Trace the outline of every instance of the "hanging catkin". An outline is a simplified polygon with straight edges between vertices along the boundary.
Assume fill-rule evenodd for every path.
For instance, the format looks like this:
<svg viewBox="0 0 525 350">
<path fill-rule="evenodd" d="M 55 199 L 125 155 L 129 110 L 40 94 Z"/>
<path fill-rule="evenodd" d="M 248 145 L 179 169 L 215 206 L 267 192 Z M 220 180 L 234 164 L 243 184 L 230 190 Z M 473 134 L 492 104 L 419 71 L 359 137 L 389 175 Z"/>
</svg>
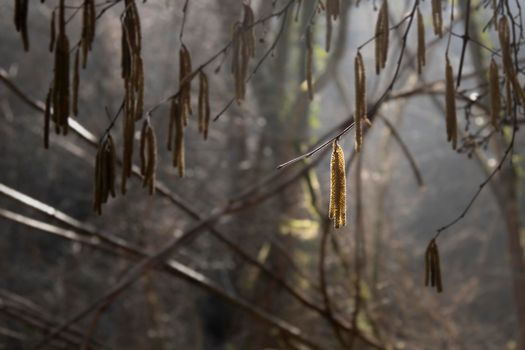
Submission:
<svg viewBox="0 0 525 350">
<path fill-rule="evenodd" d="M 179 52 L 179 76 L 181 112 L 182 114 L 184 125 L 187 125 L 189 115 L 192 114 L 191 101 L 191 88 L 192 70 L 191 57 L 189 52 L 186 46 L 183 43 Z"/>
<path fill-rule="evenodd" d="M 517 78 L 516 72 L 512 58 L 511 46 L 510 41 L 510 32 L 507 17 L 503 15 L 500 19 L 498 23 L 498 33 L 502 57 L 502 63 L 504 72 L 506 77 L 510 82 L 513 90 L 517 97 L 518 97 L 517 102 L 525 106 L 525 93 L 522 88 Z"/>
<path fill-rule="evenodd" d="M 28 6 L 29 0 L 15 0 L 15 5 L 14 20 L 16 31 L 21 33 L 24 48 L 25 52 L 29 50 L 29 42 L 27 28 L 27 22 Z"/>
<path fill-rule="evenodd" d="M 73 115 L 76 116 L 78 115 L 78 104 L 79 82 L 79 56 L 80 52 L 78 48 L 76 51 L 74 64 L 73 81 L 73 106 L 72 104 Z"/>
<path fill-rule="evenodd" d="M 499 76 L 498 67 L 494 59 L 492 59 L 490 64 L 489 73 L 489 88 L 490 92 L 491 112 L 491 122 L 495 130 L 499 131 L 499 125 L 498 120 L 501 107 L 500 93 L 499 84 Z"/>
<path fill-rule="evenodd" d="M 355 83 L 355 101 L 356 107 L 354 116 L 355 122 L 355 148 L 358 153 L 361 149 L 363 140 L 362 122 L 366 119 L 367 110 L 366 103 L 366 78 L 363 60 L 362 56 L 359 51 L 356 56 L 354 65 Z"/>
<path fill-rule="evenodd" d="M 442 11 L 441 0 L 433 0 L 431 1 L 432 13 L 432 18 L 433 22 L 434 34 L 439 36 L 441 38 L 443 34 L 442 27 L 443 20 L 442 19 Z"/>
<path fill-rule="evenodd" d="M 456 114 L 455 93 L 454 76 L 452 67 L 447 56 L 446 59 L 446 100 L 446 119 L 447 141 L 452 142 L 452 147 L 455 151 L 457 144 L 457 118 Z"/>
<path fill-rule="evenodd" d="M 110 194 L 114 198 L 116 194 L 115 187 L 116 163 L 116 153 L 114 144 L 111 135 L 107 135 L 99 145 L 96 157 L 95 170 L 95 183 L 94 190 L 93 209 L 100 215 L 102 212 L 102 204 L 107 202 Z"/>
<path fill-rule="evenodd" d="M 205 73 L 201 70 L 199 73 L 199 85 L 198 108 L 198 129 L 200 133 L 202 133 L 205 140 L 207 139 L 208 131 L 210 116 L 209 93 L 209 88 L 208 79 Z"/>
<path fill-rule="evenodd" d="M 425 30 L 423 18 L 418 6 L 417 13 L 417 64 L 418 74 L 421 74 L 423 66 L 425 66 L 426 62 L 426 57 L 425 34 Z"/>
<path fill-rule="evenodd" d="M 95 33 L 96 15 L 95 4 L 95 0 L 84 0 L 83 7 L 82 27 L 81 42 L 83 58 L 82 65 L 84 69 L 87 63 L 88 51 L 91 51 L 94 39 Z"/>
<path fill-rule="evenodd" d="M 184 124 L 183 117 L 181 112 L 181 108 L 180 101 L 176 99 L 172 99 L 172 107 L 170 113 L 170 118 L 172 118 L 174 130 L 175 131 L 174 140 L 173 154 L 172 158 L 174 167 L 178 168 L 178 173 L 180 177 L 184 176 L 185 165 L 184 138 Z"/>
<path fill-rule="evenodd" d="M 149 119 L 148 117 L 143 124 L 140 140 L 140 164 L 141 174 L 143 177 L 143 187 L 148 187 L 150 195 L 154 194 L 155 186 L 155 178 L 157 155 L 156 137 Z"/>
<path fill-rule="evenodd" d="M 51 109 L 52 89 L 53 88 L 50 88 L 47 94 L 45 102 L 44 121 L 44 145 L 45 149 L 49 149 L 49 139 L 50 127 Z"/>
<path fill-rule="evenodd" d="M 248 72 L 249 62 L 255 55 L 255 49 L 254 20 L 254 14 L 248 2 L 243 2 L 244 15 L 242 23 L 240 22 L 236 22 L 233 27 L 232 44 L 232 64 L 231 68 L 234 79 L 236 96 L 236 101 L 239 106 L 245 97 L 246 89 L 245 86 Z"/>
<path fill-rule="evenodd" d="M 311 34 L 311 30 L 310 26 L 307 27 L 305 41 L 306 39 L 306 65 L 305 69 L 306 73 L 306 80 L 309 99 L 313 101 L 313 87 L 312 76 L 313 54 L 313 50 Z"/>
<path fill-rule="evenodd" d="M 335 229 L 346 225 L 346 187 L 345 164 L 344 153 L 337 140 L 333 142 L 333 147 L 330 165 L 330 193 L 329 214 L 329 218 L 333 220 Z"/>
<path fill-rule="evenodd" d="M 61 0 L 59 7 L 59 30 L 55 50 L 54 72 L 52 106 L 53 104 L 53 120 L 55 124 L 55 129 L 57 133 L 67 134 L 68 128 L 68 123 L 70 98 L 69 65 L 69 41 L 66 34 L 65 19 L 65 4 L 64 0 Z"/>
<path fill-rule="evenodd" d="M 387 0 L 384 0 L 382 5 L 379 11 L 375 31 L 375 54 L 376 74 L 380 74 L 381 69 L 385 69 L 387 57 L 389 44 L 389 27 L 388 8 L 388 4 Z"/>
<path fill-rule="evenodd" d="M 440 261 L 438 248 L 435 239 L 432 239 L 427 247 L 425 254 L 425 286 L 428 286 L 430 284 L 431 287 L 436 287 L 438 293 L 442 293 L 443 289 L 441 274 Z"/>
<path fill-rule="evenodd" d="M 139 14 L 134 0 L 125 0 L 125 9 L 122 18 L 122 57 L 121 66 L 124 83 L 123 133 L 122 181 L 121 182 L 121 192 L 125 195 L 127 178 L 131 175 L 132 166 L 134 131 L 135 132 L 134 122 L 141 118 L 143 113 L 144 83 L 143 63 L 141 55 L 141 27 Z"/>
<path fill-rule="evenodd" d="M 52 17 L 50 23 L 50 36 L 49 51 L 52 52 L 54 51 L 55 41 L 56 38 L 55 11 L 52 11 Z"/>
<path fill-rule="evenodd" d="M 333 26 L 331 21 L 336 20 L 340 13 L 340 5 L 339 0 L 327 0 L 326 3 L 325 14 L 326 12 L 326 47 L 325 45 L 326 52 L 329 52 L 331 47 L 332 28 Z"/>
</svg>

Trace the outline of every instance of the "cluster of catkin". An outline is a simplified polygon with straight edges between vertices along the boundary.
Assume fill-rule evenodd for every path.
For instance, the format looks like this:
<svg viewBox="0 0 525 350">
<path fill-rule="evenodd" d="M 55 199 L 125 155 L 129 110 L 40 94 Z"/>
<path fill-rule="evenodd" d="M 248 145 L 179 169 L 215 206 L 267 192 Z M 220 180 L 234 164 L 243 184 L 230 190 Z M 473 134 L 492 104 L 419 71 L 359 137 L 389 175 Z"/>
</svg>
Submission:
<svg viewBox="0 0 525 350">
<path fill-rule="evenodd" d="M 116 166 L 116 152 L 114 143 L 112 137 L 108 134 L 99 145 L 96 157 L 95 170 L 95 183 L 94 190 L 93 209 L 100 215 L 102 212 L 102 204 L 106 203 L 110 195 L 115 198 L 116 193 L 115 188 Z"/>
<path fill-rule="evenodd" d="M 333 146 L 330 164 L 330 191 L 329 214 L 329 218 L 333 220 L 335 229 L 346 225 L 346 187 L 345 164 L 344 154 L 343 150 L 335 139 L 332 146 Z"/>
<path fill-rule="evenodd" d="M 388 50 L 389 44 L 389 22 L 388 5 L 388 1 L 384 0 L 380 8 L 376 24 L 375 33 L 375 60 L 376 74 L 379 74 L 381 70 L 385 68 L 386 64 Z"/>
<path fill-rule="evenodd" d="M 22 40 L 25 52 L 29 50 L 29 41 L 27 29 L 27 24 L 28 4 L 29 0 L 15 0 L 14 22 L 16 30 L 21 33 Z"/>
<path fill-rule="evenodd" d="M 132 168 L 133 142 L 135 129 L 134 125 L 136 120 L 141 119 L 143 112 L 144 84 L 143 63 L 141 55 L 141 30 L 140 19 L 136 5 L 134 0 L 125 0 L 125 9 L 122 18 L 122 56 L 121 67 L 125 90 L 123 124 L 123 158 L 121 190 L 124 195 L 126 192 L 126 184 L 127 178 L 131 176 Z"/>
<path fill-rule="evenodd" d="M 435 239 L 432 239 L 429 244 L 426 250 L 425 257 L 425 286 L 428 286 L 430 284 L 431 287 L 435 287 L 440 294 L 443 290 L 441 274 L 440 261 L 438 249 Z"/>
<path fill-rule="evenodd" d="M 140 166 L 141 174 L 143 177 L 143 187 L 148 187 L 149 195 L 153 195 L 155 191 L 155 178 L 157 158 L 157 149 L 155 132 L 150 122 L 150 118 L 149 117 L 144 120 L 140 138 Z"/>
<path fill-rule="evenodd" d="M 249 4 L 245 2 L 243 3 L 244 15 L 242 23 L 240 22 L 236 22 L 233 27 L 232 50 L 232 58 L 231 71 L 233 75 L 235 85 L 236 101 L 239 105 L 244 100 L 246 92 L 246 84 L 249 62 L 255 55 L 255 38 L 253 26 L 254 26 L 254 14 Z"/>
</svg>

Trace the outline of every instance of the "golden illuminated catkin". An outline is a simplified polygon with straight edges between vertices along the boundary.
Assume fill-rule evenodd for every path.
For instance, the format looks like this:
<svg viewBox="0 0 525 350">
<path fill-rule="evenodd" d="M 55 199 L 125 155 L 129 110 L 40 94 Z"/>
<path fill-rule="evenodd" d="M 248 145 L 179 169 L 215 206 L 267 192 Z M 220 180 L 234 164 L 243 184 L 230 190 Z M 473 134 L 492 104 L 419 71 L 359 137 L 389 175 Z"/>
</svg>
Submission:
<svg viewBox="0 0 525 350">
<path fill-rule="evenodd" d="M 313 50 L 311 34 L 311 29 L 309 26 L 306 31 L 306 38 L 305 36 L 306 44 L 306 65 L 305 69 L 306 73 L 306 79 L 308 95 L 311 101 L 313 98 L 313 89 L 312 76 L 313 54 Z"/>
<path fill-rule="evenodd" d="M 358 153 L 361 149 L 363 141 L 363 122 L 366 118 L 367 111 L 366 102 L 366 78 L 363 60 L 362 56 L 359 51 L 356 56 L 354 64 L 355 84 L 355 105 L 356 105 L 354 117 L 355 121 L 355 148 Z"/>
<path fill-rule="evenodd" d="M 419 8 L 417 10 L 417 64 L 418 74 L 421 74 L 423 66 L 425 66 L 426 62 L 426 57 L 425 34 L 425 30 L 423 18 Z"/>
<path fill-rule="evenodd" d="M 205 73 L 201 70 L 199 73 L 199 86 L 198 109 L 198 129 L 200 133 L 202 133 L 205 140 L 207 139 L 209 124 L 210 116 L 209 93 L 209 88 L 208 79 Z"/>
<path fill-rule="evenodd" d="M 387 0 L 384 0 L 382 5 L 379 11 L 375 31 L 375 54 L 376 74 L 379 74 L 381 70 L 385 68 L 386 64 L 388 50 L 389 44 L 389 29 L 388 8 L 388 4 Z"/>
<path fill-rule="evenodd" d="M 73 115 L 76 116 L 78 115 L 78 104 L 79 82 L 79 56 L 80 52 L 78 48 L 76 51 L 74 64 L 73 81 L 73 103 L 72 107 Z"/>
<path fill-rule="evenodd" d="M 29 50 L 29 41 L 27 29 L 27 22 L 28 6 L 29 0 L 15 0 L 15 5 L 14 20 L 16 31 L 21 33 L 22 40 L 25 52 Z"/>
<path fill-rule="evenodd" d="M 431 2 L 432 14 L 433 26 L 434 30 L 434 34 L 439 36 L 441 38 L 443 34 L 443 30 L 442 28 L 443 24 L 442 15 L 442 6 L 441 1 L 443 0 L 432 0 Z"/>
<path fill-rule="evenodd" d="M 433 238 L 427 247 L 425 254 L 425 286 L 435 287 L 440 294 L 443 290 L 439 253 L 437 245 Z"/>
<path fill-rule="evenodd" d="M 81 42 L 83 58 L 82 65 L 84 69 L 87 63 L 88 51 L 91 51 L 93 40 L 94 42 L 95 31 L 96 17 L 95 0 L 84 0 L 83 7 L 82 27 Z"/>
<path fill-rule="evenodd" d="M 64 0 L 61 0 L 59 7 L 59 30 L 55 50 L 54 72 L 52 106 L 53 104 L 53 120 L 55 124 L 55 129 L 57 133 L 67 134 L 70 103 L 70 99 L 69 64 L 69 41 L 66 34 L 65 19 L 65 4 Z"/>
<path fill-rule="evenodd" d="M 501 105 L 499 83 L 499 77 L 498 68 L 497 64 L 493 58 L 490 63 L 489 74 L 489 88 L 490 92 L 491 112 L 491 122 L 495 130 L 499 130 L 499 126 L 498 122 Z"/>
<path fill-rule="evenodd" d="M 455 93 L 455 88 L 453 70 L 450 64 L 448 57 L 446 57 L 446 69 L 445 67 L 446 75 L 446 119 L 447 141 L 452 142 L 452 148 L 456 150 L 457 142 L 457 118 L 456 114 Z"/>
<path fill-rule="evenodd" d="M 338 142 L 334 140 L 330 166 L 330 193 L 329 214 L 329 218 L 333 220 L 335 229 L 346 225 L 346 186 L 345 163 L 344 154 L 342 149 Z"/>
</svg>

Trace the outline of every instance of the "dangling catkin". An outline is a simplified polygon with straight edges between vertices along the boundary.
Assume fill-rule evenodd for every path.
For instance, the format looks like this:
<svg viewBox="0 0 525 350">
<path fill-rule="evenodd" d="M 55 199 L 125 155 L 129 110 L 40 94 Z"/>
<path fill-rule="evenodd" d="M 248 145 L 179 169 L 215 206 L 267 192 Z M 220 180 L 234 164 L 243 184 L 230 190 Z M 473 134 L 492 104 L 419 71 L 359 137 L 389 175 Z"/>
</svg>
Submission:
<svg viewBox="0 0 525 350">
<path fill-rule="evenodd" d="M 65 5 L 64 0 L 61 0 L 59 8 L 59 31 L 55 49 L 54 75 L 53 86 L 53 96 L 52 100 L 53 110 L 53 120 L 55 124 L 55 129 L 57 133 L 67 134 L 68 129 L 69 105 L 69 100 L 70 94 L 69 90 L 70 86 L 69 77 L 69 41 L 66 34 L 65 23 Z"/>
<path fill-rule="evenodd" d="M 143 177 L 143 187 L 149 186 L 148 188 L 150 195 L 154 194 L 155 186 L 155 177 L 157 154 L 156 147 L 156 137 L 148 117 L 143 124 L 140 140 L 140 164 L 141 174 Z"/>
<path fill-rule="evenodd" d="M 443 23 L 442 16 L 442 10 L 441 1 L 443 0 L 433 0 L 431 1 L 432 13 L 432 18 L 433 22 L 434 34 L 439 36 L 441 38 L 443 34 L 442 27 Z"/>
<path fill-rule="evenodd" d="M 185 127 L 188 121 L 188 116 L 192 114 L 191 101 L 191 81 L 192 77 L 191 75 L 192 71 L 191 58 L 190 54 L 188 50 L 183 43 L 179 52 L 179 73 L 180 95 L 180 107 Z"/>
<path fill-rule="evenodd" d="M 355 148 L 358 153 L 361 150 L 363 139 L 362 122 L 365 120 L 367 112 L 366 103 L 366 77 L 365 73 L 363 60 L 362 56 L 359 51 L 356 56 L 354 65 L 355 83 L 355 101 L 356 107 L 354 116 L 355 122 Z"/>
<path fill-rule="evenodd" d="M 433 238 L 427 247 L 425 254 L 425 286 L 428 286 L 430 284 L 431 287 L 436 287 L 438 293 L 442 293 L 443 289 L 441 274 L 440 261 L 438 248 L 434 238 Z"/>
<path fill-rule="evenodd" d="M 337 140 L 333 142 L 333 147 L 330 165 L 330 193 L 329 214 L 329 218 L 333 220 L 335 229 L 346 225 L 346 187 L 345 164 L 344 153 Z"/>
<path fill-rule="evenodd" d="M 95 32 L 96 17 L 95 0 L 84 0 L 83 7 L 82 27 L 81 42 L 83 58 L 82 64 L 83 68 L 86 68 L 88 53 L 92 48 L 92 44 L 94 40 Z"/>
<path fill-rule="evenodd" d="M 50 88 L 47 94 L 45 102 L 44 123 L 44 145 L 45 149 L 49 149 L 49 140 L 50 124 L 51 110 L 52 88 Z"/>
<path fill-rule="evenodd" d="M 205 140 L 207 139 L 210 116 L 209 95 L 208 79 L 205 73 L 201 70 L 199 73 L 199 87 L 198 110 L 199 115 L 198 118 L 198 129 L 200 133 L 202 133 Z"/>
<path fill-rule="evenodd" d="M 49 51 L 52 52 L 54 51 L 55 41 L 56 37 L 55 18 L 55 11 L 52 11 L 52 17 L 50 23 L 50 38 Z"/>
<path fill-rule="evenodd" d="M 27 28 L 27 22 L 28 6 L 29 0 L 15 0 L 15 7 L 14 20 L 16 31 L 21 33 L 24 48 L 25 52 L 29 50 L 29 42 Z"/>
<path fill-rule="evenodd" d="M 237 105 L 240 105 L 245 98 L 246 88 L 245 86 L 248 73 L 249 62 L 251 58 L 255 57 L 255 49 L 254 20 L 254 14 L 248 2 L 243 2 L 244 15 L 242 23 L 236 22 L 233 26 L 232 49 L 232 71 L 234 79 Z"/>
<path fill-rule="evenodd" d="M 376 24 L 375 35 L 375 52 L 376 74 L 379 74 L 381 69 L 385 68 L 386 64 L 388 50 L 389 44 L 389 27 L 388 8 L 388 4 L 387 0 L 384 0 L 382 5 L 380 8 Z"/>
<path fill-rule="evenodd" d="M 455 90 L 453 70 L 451 66 L 447 55 L 446 60 L 446 119 L 447 141 L 452 142 L 452 147 L 455 151 L 457 144 L 457 118 L 456 113 L 455 94 Z"/>
<path fill-rule="evenodd" d="M 313 90 L 312 75 L 313 55 L 313 51 L 311 34 L 311 30 L 310 26 L 309 26 L 306 31 L 306 68 L 305 66 L 306 74 L 306 78 L 308 94 L 310 100 L 313 100 Z"/>
<path fill-rule="evenodd" d="M 326 17 L 326 47 L 325 45 L 326 53 L 330 51 L 331 44 L 332 30 L 333 25 L 332 24 L 332 20 L 336 20 L 340 13 L 340 7 L 339 0 L 327 0 L 325 9 Z"/>
<path fill-rule="evenodd" d="M 116 194 L 115 188 L 116 162 L 116 156 L 115 147 L 111 135 L 107 135 L 102 143 L 100 143 L 97 151 L 95 167 L 95 183 L 94 190 L 93 209 L 100 215 L 102 212 L 102 204 L 107 202 L 110 194 L 114 198 Z"/>
<path fill-rule="evenodd" d="M 180 101 L 174 99 L 173 102 L 172 109 L 175 131 L 175 144 L 173 148 L 173 165 L 178 169 L 178 173 L 180 177 L 184 176 L 185 161 L 184 146 L 184 123 L 182 114 L 181 109 Z"/>
<path fill-rule="evenodd" d="M 417 10 L 417 64 L 418 74 L 422 74 L 422 68 L 426 63 L 426 57 L 425 34 L 425 30 L 423 18 L 420 12 L 419 7 Z"/>
<path fill-rule="evenodd" d="M 498 67 L 494 59 L 492 59 L 490 64 L 489 73 L 489 84 L 491 107 L 491 122 L 495 130 L 499 131 L 499 126 L 498 122 L 501 105 L 499 83 L 499 78 Z"/>
<path fill-rule="evenodd" d="M 72 104 L 73 115 L 76 116 L 78 115 L 78 104 L 79 82 L 79 49 L 76 50 L 74 65 L 73 82 L 73 106 Z"/>
<path fill-rule="evenodd" d="M 506 16 L 500 18 L 498 25 L 498 34 L 501 48 L 503 69 L 505 73 L 506 77 L 510 82 L 512 86 L 514 93 L 518 96 L 517 102 L 525 106 L 525 93 L 522 88 L 517 78 L 512 56 L 510 41 L 510 33 L 508 23 Z"/>
</svg>

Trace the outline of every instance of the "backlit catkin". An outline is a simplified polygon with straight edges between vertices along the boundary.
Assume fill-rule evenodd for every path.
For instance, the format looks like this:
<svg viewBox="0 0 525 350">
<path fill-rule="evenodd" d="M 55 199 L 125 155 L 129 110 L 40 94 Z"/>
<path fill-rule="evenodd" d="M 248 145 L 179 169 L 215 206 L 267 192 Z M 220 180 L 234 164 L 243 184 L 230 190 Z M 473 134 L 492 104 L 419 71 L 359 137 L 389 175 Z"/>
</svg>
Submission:
<svg viewBox="0 0 525 350">
<path fill-rule="evenodd" d="M 344 154 L 342 149 L 338 142 L 334 140 L 330 166 L 330 193 L 329 214 L 329 218 L 333 220 L 335 229 L 346 225 L 346 187 L 345 164 Z"/>
</svg>

